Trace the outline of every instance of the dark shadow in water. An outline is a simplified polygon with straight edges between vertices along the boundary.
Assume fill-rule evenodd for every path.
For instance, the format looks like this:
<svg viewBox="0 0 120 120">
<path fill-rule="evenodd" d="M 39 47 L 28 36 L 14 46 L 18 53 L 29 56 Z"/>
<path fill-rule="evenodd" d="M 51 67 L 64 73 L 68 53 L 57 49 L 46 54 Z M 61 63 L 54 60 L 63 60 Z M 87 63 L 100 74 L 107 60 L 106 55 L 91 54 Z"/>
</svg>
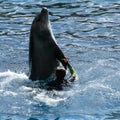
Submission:
<svg viewBox="0 0 120 120">
<path fill-rule="evenodd" d="M 39 120 L 35 118 L 34 118 L 30 118 L 27 120 Z"/>
<path fill-rule="evenodd" d="M 115 111 L 117 112 L 112 112 L 108 114 L 107 113 L 108 117 L 107 116 L 106 120 L 111 120 L 116 119 L 116 120 L 120 119 L 120 111 Z"/>
</svg>

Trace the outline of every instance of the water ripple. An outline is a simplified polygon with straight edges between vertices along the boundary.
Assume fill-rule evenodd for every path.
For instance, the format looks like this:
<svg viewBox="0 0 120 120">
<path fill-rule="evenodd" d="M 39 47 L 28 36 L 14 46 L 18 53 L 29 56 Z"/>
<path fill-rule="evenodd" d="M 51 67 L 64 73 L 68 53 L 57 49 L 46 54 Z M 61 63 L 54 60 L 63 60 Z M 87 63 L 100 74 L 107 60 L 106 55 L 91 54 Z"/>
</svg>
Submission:
<svg viewBox="0 0 120 120">
<path fill-rule="evenodd" d="M 119 65 L 120 57 L 120 14 L 120 1 L 118 0 L 68 0 L 50 0 L 25 0 L 0 0 L 0 57 L 1 55 L 0 62 L 0 81 L 6 84 L 4 89 L 0 85 L 0 94 L 1 105 L 0 111 L 11 114 L 11 110 L 15 113 L 22 114 L 23 112 L 30 115 L 36 114 L 41 115 L 45 115 L 52 114 L 56 115 L 58 113 L 59 115 L 63 113 L 63 111 L 67 113 L 75 113 L 80 114 L 80 113 L 92 115 L 96 118 L 97 114 L 102 113 L 104 117 L 107 115 L 102 112 L 106 110 L 108 114 L 110 109 L 111 111 L 110 118 L 115 118 L 115 114 L 119 114 L 114 109 L 120 110 L 117 106 L 119 106 L 120 94 L 119 82 L 120 74 L 120 63 Z M 46 91 L 42 91 L 38 92 L 35 88 L 32 92 L 30 85 L 29 88 L 22 84 L 20 90 L 14 90 L 14 87 L 25 82 L 21 76 L 21 74 L 15 74 L 21 72 L 28 73 L 28 55 L 29 35 L 31 24 L 36 14 L 38 14 L 43 6 L 48 7 L 52 26 L 58 45 L 62 49 L 66 56 L 69 56 L 70 61 L 75 68 L 79 76 L 79 78 L 71 90 L 55 93 L 55 94 L 62 96 L 63 98 L 58 97 L 56 101 L 54 96 L 46 95 Z M 14 72 L 3 72 L 9 70 Z M 4 105 L 2 100 L 4 95 Z M 31 93 L 34 96 L 31 99 Z M 15 99 L 18 103 L 14 103 Z M 12 109 L 9 105 L 12 104 Z M 5 73 L 6 77 L 2 74 Z M 54 107 L 53 103 L 56 103 Z M 96 113 L 97 110 L 100 113 Z M 3 106 L 5 105 L 7 109 Z M 46 96 L 46 99 L 43 98 Z M 26 77 L 25 79 L 28 81 Z M 44 99 L 46 102 L 45 104 Z"/>
</svg>

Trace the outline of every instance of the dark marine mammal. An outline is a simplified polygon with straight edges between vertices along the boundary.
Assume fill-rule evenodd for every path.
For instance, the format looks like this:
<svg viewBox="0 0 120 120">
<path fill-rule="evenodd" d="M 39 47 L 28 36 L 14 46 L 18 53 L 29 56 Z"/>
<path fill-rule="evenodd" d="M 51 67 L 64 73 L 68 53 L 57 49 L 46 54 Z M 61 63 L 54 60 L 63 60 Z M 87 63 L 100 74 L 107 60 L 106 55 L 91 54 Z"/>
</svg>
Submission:
<svg viewBox="0 0 120 120">
<path fill-rule="evenodd" d="M 52 32 L 51 25 L 50 26 L 49 16 L 47 8 L 42 8 L 41 13 L 36 16 L 32 23 L 30 33 L 29 50 L 29 70 L 30 74 L 29 75 L 29 79 L 34 80 L 41 80 L 45 79 L 51 75 L 56 69 L 59 64 L 58 59 L 61 62 L 66 69 L 66 64 L 64 60 L 63 60 L 65 57 L 63 53 L 58 46 L 55 41 L 55 38 Z"/>
</svg>

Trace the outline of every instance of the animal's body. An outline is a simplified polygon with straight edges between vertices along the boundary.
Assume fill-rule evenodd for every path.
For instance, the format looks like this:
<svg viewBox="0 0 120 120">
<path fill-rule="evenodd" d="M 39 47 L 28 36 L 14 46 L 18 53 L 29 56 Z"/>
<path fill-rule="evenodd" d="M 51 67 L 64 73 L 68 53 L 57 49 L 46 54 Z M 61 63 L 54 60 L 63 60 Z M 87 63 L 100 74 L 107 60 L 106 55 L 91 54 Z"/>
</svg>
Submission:
<svg viewBox="0 0 120 120">
<path fill-rule="evenodd" d="M 43 8 L 41 11 L 41 13 L 36 16 L 32 23 L 30 34 L 29 49 L 29 64 L 30 72 L 29 79 L 34 80 L 43 80 L 47 78 L 52 74 L 54 73 L 56 69 L 59 64 L 59 61 L 61 61 L 64 66 L 65 67 L 66 67 L 65 62 L 63 60 L 65 57 L 63 53 L 60 49 L 56 43 L 56 41 L 52 31 L 49 19 L 49 16 L 47 8 Z"/>
</svg>

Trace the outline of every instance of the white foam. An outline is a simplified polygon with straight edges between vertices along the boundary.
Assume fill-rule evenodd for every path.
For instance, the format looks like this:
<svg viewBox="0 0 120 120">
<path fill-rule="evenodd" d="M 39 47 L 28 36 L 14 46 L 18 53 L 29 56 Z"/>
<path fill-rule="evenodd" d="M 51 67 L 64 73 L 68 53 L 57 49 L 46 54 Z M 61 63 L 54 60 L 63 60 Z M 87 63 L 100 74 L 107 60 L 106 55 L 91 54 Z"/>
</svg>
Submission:
<svg viewBox="0 0 120 120">
<path fill-rule="evenodd" d="M 69 94 L 73 95 L 71 93 L 63 91 L 61 92 L 53 91 L 49 92 L 43 89 L 38 88 L 40 87 L 35 87 L 35 82 L 29 80 L 27 75 L 24 74 L 26 73 L 16 73 L 12 71 L 8 70 L 9 71 L 1 72 L 0 73 L 0 103 L 2 103 L 0 110 L 1 113 L 8 113 L 13 114 L 18 113 L 22 114 L 24 113 L 29 114 L 29 112 L 33 113 L 35 112 L 34 109 L 36 109 L 35 106 L 38 106 L 43 103 L 48 106 L 57 106 L 61 101 L 65 101 L 69 95 Z"/>
<path fill-rule="evenodd" d="M 14 113 L 24 114 L 39 113 L 40 109 L 38 106 L 42 106 L 43 105 L 45 106 L 56 107 L 60 105 L 60 103 L 64 102 L 65 104 L 69 104 L 69 102 L 71 102 L 69 108 L 72 109 L 77 108 L 79 105 L 83 109 L 87 111 L 93 109 L 90 107 L 94 106 L 96 111 L 96 105 L 100 108 L 104 107 L 107 103 L 107 102 L 112 101 L 112 102 L 117 101 L 120 99 L 119 85 L 119 80 L 114 78 L 119 78 L 120 74 L 119 71 L 114 74 L 107 76 L 98 76 L 98 78 L 93 79 L 86 82 L 81 85 L 78 80 L 75 81 L 71 88 L 69 88 L 69 87 L 62 91 L 47 91 L 43 89 L 41 89 L 37 86 L 36 88 L 36 82 L 30 81 L 25 73 L 16 73 L 9 70 L 4 72 L 0 72 L 0 103 L 2 103 L 0 110 L 1 113 L 9 113 L 16 114 Z M 96 66 L 92 69 L 88 70 L 84 75 L 88 75 L 88 79 L 90 74 L 91 73 L 98 69 Z M 99 64 L 98 67 L 100 67 Z"/>
<path fill-rule="evenodd" d="M 37 94 L 34 98 L 36 100 L 40 102 L 45 102 L 46 105 L 53 106 L 57 106 L 60 101 L 65 101 L 66 99 L 67 98 L 55 97 L 50 97 L 50 96 L 45 93 L 47 92 L 42 92 L 41 94 Z"/>
</svg>

